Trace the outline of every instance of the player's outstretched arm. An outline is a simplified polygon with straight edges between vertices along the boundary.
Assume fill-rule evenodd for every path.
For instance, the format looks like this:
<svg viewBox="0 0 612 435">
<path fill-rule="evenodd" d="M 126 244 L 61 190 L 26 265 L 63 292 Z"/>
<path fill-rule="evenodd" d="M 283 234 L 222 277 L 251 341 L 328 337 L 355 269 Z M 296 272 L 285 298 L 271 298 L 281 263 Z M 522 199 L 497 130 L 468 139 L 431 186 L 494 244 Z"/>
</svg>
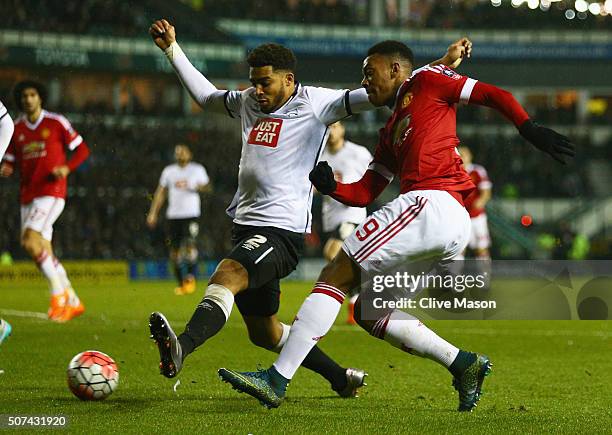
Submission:
<svg viewBox="0 0 612 435">
<path fill-rule="evenodd" d="M 206 77 L 193 66 L 177 42 L 175 28 L 167 20 L 163 19 L 154 22 L 149 29 L 149 33 L 157 46 L 163 51 L 175 70 L 180 80 L 191 96 L 202 108 L 222 113 L 227 113 L 224 102 L 225 95 L 226 91 L 217 89 Z"/>
<path fill-rule="evenodd" d="M 516 126 L 520 134 L 529 142 L 540 150 L 548 154 L 560 163 L 566 164 L 566 158 L 571 158 L 575 156 L 575 146 L 566 136 L 562 135 L 551 129 L 537 124 L 536 122 L 532 121 L 527 113 L 510 92 L 504 90 L 492 85 L 481 82 L 476 82 L 470 95 L 468 100 L 469 104 L 474 104 L 486 106 L 494 109 L 500 112 Z"/>
<path fill-rule="evenodd" d="M 365 207 L 374 201 L 382 192 L 389 183 L 389 180 L 382 175 L 372 169 L 368 169 L 360 180 L 354 183 L 350 183 L 346 184 L 337 182 L 334 177 L 333 171 L 327 162 L 323 161 L 318 163 L 316 167 L 309 173 L 309 178 L 312 183 L 321 194 L 328 195 L 346 205 L 356 207 Z"/>
</svg>

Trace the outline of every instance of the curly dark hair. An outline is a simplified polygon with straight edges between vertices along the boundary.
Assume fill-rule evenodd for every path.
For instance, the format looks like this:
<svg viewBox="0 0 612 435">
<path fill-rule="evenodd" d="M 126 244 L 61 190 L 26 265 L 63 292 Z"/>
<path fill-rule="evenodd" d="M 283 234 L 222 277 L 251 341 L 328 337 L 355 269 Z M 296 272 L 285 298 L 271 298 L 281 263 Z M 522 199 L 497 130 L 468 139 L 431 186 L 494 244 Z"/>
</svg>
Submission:
<svg viewBox="0 0 612 435">
<path fill-rule="evenodd" d="M 273 43 L 267 43 L 259 46 L 252 50 L 247 57 L 247 62 L 250 67 L 256 67 L 271 66 L 275 69 L 286 70 L 294 72 L 297 62 L 295 55 L 290 49 L 281 45 Z"/>
<path fill-rule="evenodd" d="M 385 40 L 374 45 L 368 50 L 367 55 L 370 56 L 374 54 L 389 55 L 394 55 L 398 56 L 402 59 L 408 61 L 412 65 L 414 65 L 414 56 L 412 50 L 405 44 L 399 41 L 391 40 Z"/>
<path fill-rule="evenodd" d="M 25 89 L 32 88 L 36 90 L 40 97 L 43 107 L 47 99 L 47 91 L 46 87 L 42 84 L 38 82 L 31 80 L 25 80 L 16 84 L 13 91 L 13 95 L 14 101 L 17 107 L 21 112 L 23 109 L 21 101 L 22 95 Z"/>
</svg>

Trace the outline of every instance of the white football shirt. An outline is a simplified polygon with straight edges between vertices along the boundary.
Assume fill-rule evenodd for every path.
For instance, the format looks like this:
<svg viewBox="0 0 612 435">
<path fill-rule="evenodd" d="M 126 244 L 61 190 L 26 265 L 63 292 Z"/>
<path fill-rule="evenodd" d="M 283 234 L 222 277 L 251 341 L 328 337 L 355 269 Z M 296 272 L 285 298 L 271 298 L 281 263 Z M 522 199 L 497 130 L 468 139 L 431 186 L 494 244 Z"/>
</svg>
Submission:
<svg viewBox="0 0 612 435">
<path fill-rule="evenodd" d="M 0 100 L 0 162 L 3 158 L 5 153 L 10 143 L 10 142 L 14 129 L 14 125 L 12 120 L 6 108 Z"/>
<path fill-rule="evenodd" d="M 240 118 L 242 127 L 242 150 L 239 169 L 238 190 L 228 211 L 238 225 L 271 226 L 299 233 L 310 232 L 312 219 L 311 212 L 313 189 L 308 176 L 318 161 L 328 137 L 328 125 L 349 116 L 351 112 L 348 100 L 349 91 L 303 86 L 298 83 L 292 96 L 284 105 L 271 114 L 262 113 L 254 97 L 254 87 L 243 91 L 226 91 L 224 101 L 229 116 Z"/>
<path fill-rule="evenodd" d="M 166 167 L 162 172 L 159 184 L 168 190 L 168 204 L 166 215 L 167 219 L 183 219 L 200 217 L 201 211 L 201 206 L 200 195 L 197 190 L 199 186 L 209 184 L 209 177 L 203 165 L 197 163 L 191 162 L 182 167 L 177 164 L 173 164 Z"/>
<path fill-rule="evenodd" d="M 238 189 L 227 211 L 237 224 L 260 226 L 270 226 L 300 233 L 310 232 L 313 188 L 308 178 L 309 173 L 317 163 L 328 135 L 327 126 L 352 114 L 373 108 L 364 89 L 350 91 L 304 86 L 296 83 L 295 92 L 284 105 L 271 114 L 262 113 L 254 97 L 255 89 L 251 87 L 242 91 L 226 91 L 218 89 L 191 64 L 178 44 L 174 42 L 164 51 L 183 84 L 195 101 L 204 109 L 228 114 L 234 118 L 240 118 L 242 130 L 242 151 L 239 169 Z"/>
<path fill-rule="evenodd" d="M 352 183 L 357 181 L 362 178 L 373 158 L 373 157 L 367 148 L 345 140 L 344 145 L 338 152 L 332 153 L 326 148 L 321 158 L 322 161 L 327 161 L 334 173 L 336 180 L 343 183 Z M 322 205 L 322 216 L 323 232 L 329 232 L 333 231 L 340 225 L 346 222 L 358 224 L 362 222 L 367 216 L 366 208 L 352 207 L 343 204 L 328 196 L 324 195 Z"/>
</svg>

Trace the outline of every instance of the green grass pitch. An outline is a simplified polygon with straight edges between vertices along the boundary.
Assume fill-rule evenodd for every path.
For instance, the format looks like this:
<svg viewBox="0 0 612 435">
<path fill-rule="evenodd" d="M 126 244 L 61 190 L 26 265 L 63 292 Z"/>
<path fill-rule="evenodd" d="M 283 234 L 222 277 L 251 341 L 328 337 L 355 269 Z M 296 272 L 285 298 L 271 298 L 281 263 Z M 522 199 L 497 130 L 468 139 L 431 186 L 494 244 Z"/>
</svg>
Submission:
<svg viewBox="0 0 612 435">
<path fill-rule="evenodd" d="M 236 309 L 226 327 L 187 360 L 175 393 L 174 382 L 159 375 L 157 350 L 148 337 L 147 318 L 152 310 L 162 310 L 180 333 L 199 298 L 204 284 L 196 295 L 174 297 L 171 282 L 115 284 L 109 285 L 80 282 L 76 286 L 88 309 L 83 317 L 62 325 L 26 315 L 22 312 L 46 312 L 48 297 L 44 283 L 0 283 L 0 315 L 14 325 L 13 334 L 0 348 L 0 414 L 39 415 L 64 415 L 70 417 L 69 430 L 74 433 L 285 433 L 535 433 L 539 432 L 608 433 L 612 430 L 612 330 L 610 322 L 588 321 L 445 321 L 427 322 L 430 327 L 460 347 L 487 353 L 494 363 L 493 375 L 486 380 L 480 406 L 471 414 L 456 413 L 457 400 L 449 374 L 435 363 L 405 354 L 355 328 L 344 325 L 345 309 L 334 330 L 319 345 L 341 364 L 364 368 L 369 372 L 368 385 L 357 400 L 338 399 L 324 379 L 302 368 L 288 389 L 288 400 L 277 410 L 266 410 L 253 399 L 237 393 L 217 378 L 217 368 L 255 369 L 259 363 L 266 367 L 276 355 L 251 345 Z M 68 391 L 65 370 L 73 355 L 89 348 L 109 353 L 118 363 L 120 375 L 119 389 L 104 402 L 81 402 Z M 280 318 L 289 323 L 310 288 L 310 283 L 287 283 L 283 285 Z"/>
</svg>

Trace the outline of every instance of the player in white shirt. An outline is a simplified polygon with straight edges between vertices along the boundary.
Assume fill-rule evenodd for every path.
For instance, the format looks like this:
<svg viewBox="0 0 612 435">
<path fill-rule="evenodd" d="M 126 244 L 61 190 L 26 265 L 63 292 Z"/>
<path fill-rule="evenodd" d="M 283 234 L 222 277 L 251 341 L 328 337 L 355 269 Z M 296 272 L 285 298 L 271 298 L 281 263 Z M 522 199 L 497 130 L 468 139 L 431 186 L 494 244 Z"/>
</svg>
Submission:
<svg viewBox="0 0 612 435">
<path fill-rule="evenodd" d="M 200 193 L 211 192 L 210 180 L 205 168 L 201 164 L 192 162 L 192 153 L 188 146 L 183 144 L 178 144 L 175 148 L 175 157 L 176 163 L 168 166 L 163 170 L 147 218 L 147 224 L 152 230 L 157 224 L 160 211 L 167 197 L 168 203 L 166 214 L 170 247 L 170 256 L 178 283 L 174 293 L 178 295 L 191 294 L 196 290 L 195 278 L 195 270 L 198 256 L 197 245 L 197 239 L 199 232 L 199 219 L 201 215 L 201 206 Z"/>
<path fill-rule="evenodd" d="M 221 329 L 229 317 L 235 302 L 244 319 L 252 343 L 279 352 L 288 337 L 290 327 L 280 322 L 276 315 L 279 306 L 280 280 L 295 269 L 302 249 L 304 233 L 310 232 L 313 189 L 307 176 L 319 159 L 328 134 L 328 126 L 359 111 L 373 109 L 364 90 L 335 90 L 301 85 L 296 82 L 294 73 L 296 60 L 291 50 L 277 44 L 264 44 L 253 50 L 247 57 L 251 87 L 243 91 L 218 90 L 191 64 L 176 41 L 175 30 L 165 19 L 152 23 L 149 31 L 156 45 L 164 51 L 180 79 L 195 101 L 206 110 L 224 113 L 240 120 L 242 131 L 242 150 L 239 169 L 238 190 L 228 210 L 234 221 L 234 248 L 220 263 L 211 277 L 203 299 L 197 307 L 183 334 L 177 337 L 163 314 L 156 312 L 150 316 L 149 323 L 152 338 L 156 341 L 160 354 L 160 372 L 167 377 L 175 377 L 180 370 L 185 357 Z M 301 364 L 325 377 L 340 396 L 353 397 L 362 384 L 366 372 L 341 367 L 315 346 Z M 451 65 L 470 50 L 472 44 L 465 39 L 456 42 L 441 63 Z"/>
<path fill-rule="evenodd" d="M 340 121 L 330 125 L 330 134 L 321 161 L 327 161 L 333 170 L 335 178 L 338 182 L 349 183 L 358 181 L 366 170 L 373 159 L 373 157 L 367 148 L 356 144 L 345 139 L 345 128 Z M 367 208 L 357 207 L 350 207 L 339 202 L 329 196 L 325 195 L 322 201 L 322 229 L 327 238 L 323 250 L 324 257 L 330 263 L 341 249 L 343 242 L 367 216 Z M 353 313 L 355 304 L 358 294 L 354 294 L 349 298 L 347 324 L 355 324 Z"/>
<path fill-rule="evenodd" d="M 0 161 L 1 161 L 9 145 L 14 129 L 14 123 L 8 111 L 0 100 Z M 0 344 L 10 335 L 12 329 L 10 324 L 2 319 L 0 319 Z"/>
<path fill-rule="evenodd" d="M 9 145 L 14 129 L 14 124 L 12 119 L 6 108 L 0 100 L 0 159 L 1 161 Z"/>
</svg>

